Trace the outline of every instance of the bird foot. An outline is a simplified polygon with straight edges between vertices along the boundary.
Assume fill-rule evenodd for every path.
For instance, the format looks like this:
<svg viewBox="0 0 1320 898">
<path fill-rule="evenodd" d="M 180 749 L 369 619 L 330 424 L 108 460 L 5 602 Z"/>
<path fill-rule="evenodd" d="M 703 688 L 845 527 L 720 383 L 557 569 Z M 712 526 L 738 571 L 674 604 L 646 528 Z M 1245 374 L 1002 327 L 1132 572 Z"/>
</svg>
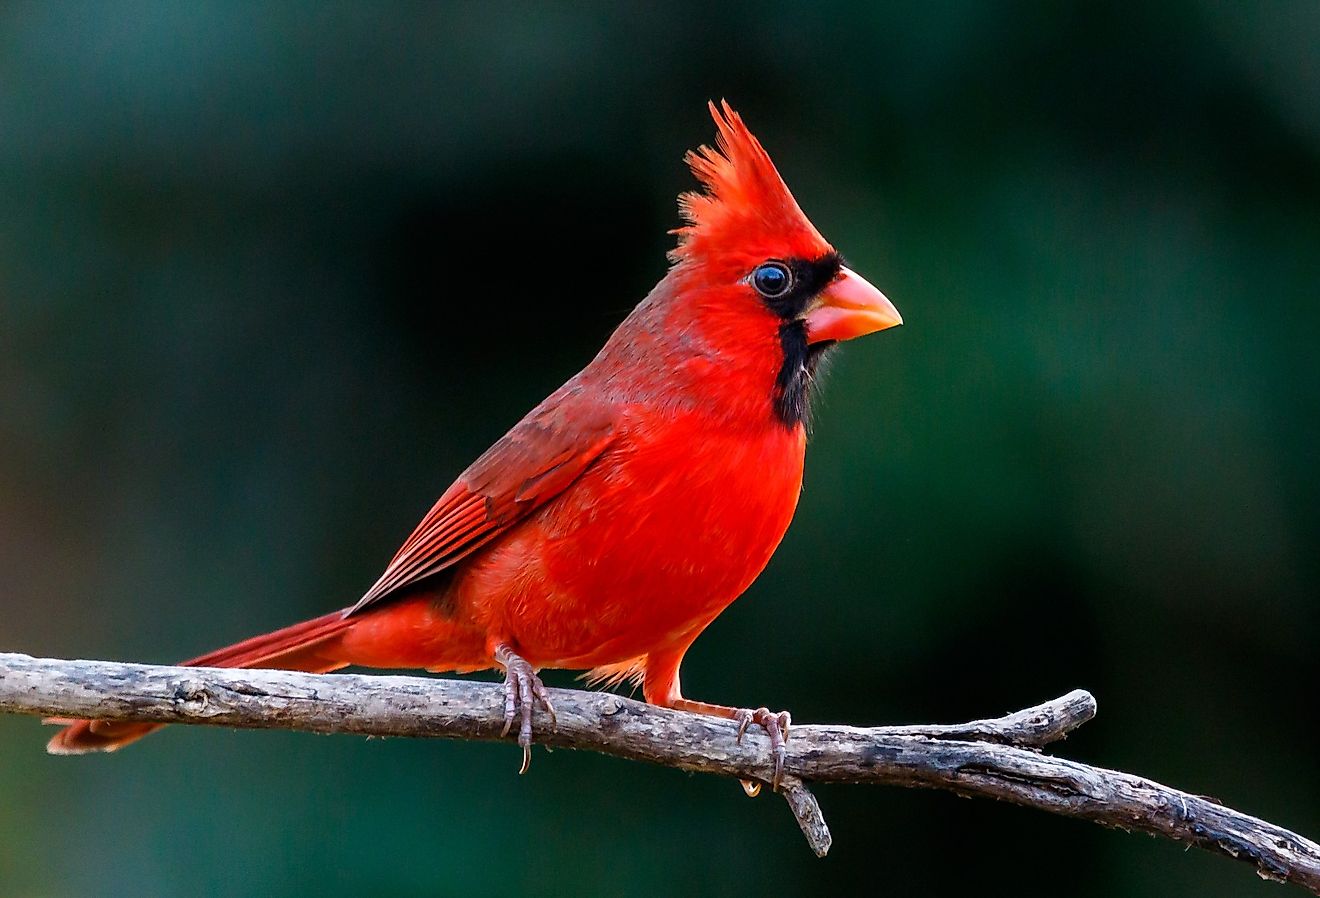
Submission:
<svg viewBox="0 0 1320 898">
<path fill-rule="evenodd" d="M 789 733 L 791 717 L 788 711 L 770 712 L 765 706 L 754 710 L 744 709 L 736 709 L 732 718 L 739 724 L 736 742 L 740 743 L 750 725 L 756 724 L 762 727 L 769 737 L 774 764 L 771 783 L 772 791 L 779 791 L 786 754 L 785 743 Z M 742 783 L 745 791 L 754 798 L 760 791 L 760 784 L 745 780 Z"/>
<path fill-rule="evenodd" d="M 519 719 L 518 743 L 523 749 L 522 764 L 519 773 L 523 774 L 528 770 L 531 758 L 532 730 L 532 717 L 535 703 L 539 703 L 550 715 L 552 729 L 557 727 L 556 712 L 545 687 L 531 664 L 502 644 L 495 649 L 495 660 L 505 668 L 504 695 L 504 725 L 500 737 L 508 736 L 515 721 Z"/>
<path fill-rule="evenodd" d="M 771 782 L 772 790 L 778 791 L 782 777 L 786 754 L 785 742 L 789 732 L 791 717 L 787 711 L 773 712 L 764 707 L 753 710 L 736 708 L 686 699 L 680 697 L 673 700 L 669 706 L 679 710 L 734 720 L 738 725 L 736 740 L 740 744 L 750 725 L 755 724 L 764 729 L 770 741 L 773 763 Z M 761 784 L 750 780 L 740 780 L 748 795 L 754 797 L 760 792 Z"/>
</svg>

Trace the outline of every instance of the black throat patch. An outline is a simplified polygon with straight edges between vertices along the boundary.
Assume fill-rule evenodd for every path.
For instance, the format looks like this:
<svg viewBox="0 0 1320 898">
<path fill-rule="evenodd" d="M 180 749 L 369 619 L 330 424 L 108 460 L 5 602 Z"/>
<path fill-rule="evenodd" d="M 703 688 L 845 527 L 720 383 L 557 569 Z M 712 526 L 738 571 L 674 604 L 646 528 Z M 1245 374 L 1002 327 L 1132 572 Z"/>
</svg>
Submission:
<svg viewBox="0 0 1320 898">
<path fill-rule="evenodd" d="M 800 424 L 809 428 L 811 411 L 810 404 L 819 374 L 823 371 L 821 364 L 837 344 L 833 341 L 808 344 L 805 320 L 796 319 L 782 324 L 779 331 L 783 362 L 775 381 L 773 403 L 775 416 L 789 428 Z"/>
<path fill-rule="evenodd" d="M 778 329 L 783 358 L 774 386 L 773 404 L 775 416 L 788 427 L 810 426 L 810 402 L 819 374 L 823 372 L 821 364 L 836 345 L 833 341 L 811 344 L 807 340 L 806 323 L 801 316 L 811 302 L 838 274 L 843 262 L 838 253 L 831 253 L 815 260 L 790 259 L 783 262 L 793 274 L 793 287 L 784 296 L 764 301 L 784 321 Z"/>
</svg>

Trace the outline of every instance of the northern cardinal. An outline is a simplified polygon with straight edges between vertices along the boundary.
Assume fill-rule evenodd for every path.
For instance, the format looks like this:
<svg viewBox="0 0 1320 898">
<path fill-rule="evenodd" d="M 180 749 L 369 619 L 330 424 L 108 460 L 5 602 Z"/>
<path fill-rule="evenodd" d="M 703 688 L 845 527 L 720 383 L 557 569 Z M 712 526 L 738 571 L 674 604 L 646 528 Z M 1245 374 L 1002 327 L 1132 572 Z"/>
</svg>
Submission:
<svg viewBox="0 0 1320 898">
<path fill-rule="evenodd" d="M 903 323 L 883 294 L 848 267 L 804 215 L 759 142 L 727 103 L 708 105 L 718 130 L 717 146 L 688 153 L 685 159 L 704 189 L 678 198 L 684 220 L 667 274 L 619 326 L 596 357 L 477 459 L 437 501 L 373 585 L 353 606 L 186 661 L 195 666 L 331 671 L 350 665 L 463 672 L 499 667 L 504 670 L 505 732 L 517 721 L 525 769 L 531 750 L 533 705 L 554 711 L 537 672 L 541 668 L 589 669 L 593 681 L 639 681 L 648 703 L 733 719 L 742 733 L 754 722 L 769 734 L 778 783 L 789 714 L 733 708 L 683 698 L 678 668 L 692 641 L 761 573 L 791 522 L 801 488 L 808 414 L 817 366 L 836 343 Z M 47 745 L 54 754 L 115 750 L 159 728 L 157 724 L 55 720 L 67 724 Z"/>
</svg>

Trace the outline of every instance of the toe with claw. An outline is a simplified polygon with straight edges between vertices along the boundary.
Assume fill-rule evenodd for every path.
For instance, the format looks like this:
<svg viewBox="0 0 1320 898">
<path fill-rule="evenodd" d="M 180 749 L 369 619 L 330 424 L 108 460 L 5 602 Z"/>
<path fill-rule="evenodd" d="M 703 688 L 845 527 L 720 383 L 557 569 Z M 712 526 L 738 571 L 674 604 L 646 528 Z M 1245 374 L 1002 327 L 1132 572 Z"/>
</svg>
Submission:
<svg viewBox="0 0 1320 898">
<path fill-rule="evenodd" d="M 737 742 L 741 743 L 742 739 L 750 725 L 755 724 L 763 728 L 769 738 L 773 758 L 772 791 L 778 791 L 783 772 L 786 755 L 785 743 L 789 733 L 791 718 L 789 712 L 783 711 L 776 713 L 762 707 L 754 710 L 744 709 L 736 710 L 733 718 L 738 724 Z M 751 787 L 744 781 L 744 788 L 752 795 L 759 793 L 759 784 Z"/>
<path fill-rule="evenodd" d="M 517 719 L 519 723 L 518 744 L 523 748 L 523 759 L 519 774 L 525 773 L 530 766 L 532 737 L 532 720 L 534 705 L 539 703 L 550 716 L 552 728 L 557 726 L 556 713 L 547 691 L 532 665 L 503 644 L 496 648 L 495 659 L 505 668 L 504 695 L 504 726 L 501 732 L 501 738 L 508 735 Z"/>
</svg>

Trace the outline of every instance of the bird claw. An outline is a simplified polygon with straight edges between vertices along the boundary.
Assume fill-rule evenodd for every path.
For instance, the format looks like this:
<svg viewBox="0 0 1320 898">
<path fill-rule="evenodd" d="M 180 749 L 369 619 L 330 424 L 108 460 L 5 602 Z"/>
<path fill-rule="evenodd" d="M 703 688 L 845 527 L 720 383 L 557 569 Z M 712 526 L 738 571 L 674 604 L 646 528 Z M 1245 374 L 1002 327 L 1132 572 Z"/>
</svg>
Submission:
<svg viewBox="0 0 1320 898">
<path fill-rule="evenodd" d="M 786 759 L 786 740 L 788 736 L 791 722 L 791 715 L 786 711 L 775 713 L 762 706 L 756 710 L 739 709 L 734 712 L 733 718 L 738 724 L 736 742 L 740 744 L 749 726 L 756 724 L 762 727 L 769 737 L 773 759 L 773 770 L 771 782 L 772 791 L 778 791 L 782 777 L 784 764 Z M 749 796 L 753 797 L 760 792 L 760 785 L 743 780 L 743 786 Z"/>
<path fill-rule="evenodd" d="M 495 658 L 505 669 L 504 694 L 504 725 L 500 735 L 506 738 L 517 719 L 519 726 L 517 741 L 524 751 L 519 773 L 524 775 L 530 766 L 532 737 L 532 717 L 535 704 L 539 703 L 550 715 L 552 729 L 557 729 L 557 716 L 547 690 L 531 664 L 508 648 L 500 645 L 495 652 Z"/>
</svg>

